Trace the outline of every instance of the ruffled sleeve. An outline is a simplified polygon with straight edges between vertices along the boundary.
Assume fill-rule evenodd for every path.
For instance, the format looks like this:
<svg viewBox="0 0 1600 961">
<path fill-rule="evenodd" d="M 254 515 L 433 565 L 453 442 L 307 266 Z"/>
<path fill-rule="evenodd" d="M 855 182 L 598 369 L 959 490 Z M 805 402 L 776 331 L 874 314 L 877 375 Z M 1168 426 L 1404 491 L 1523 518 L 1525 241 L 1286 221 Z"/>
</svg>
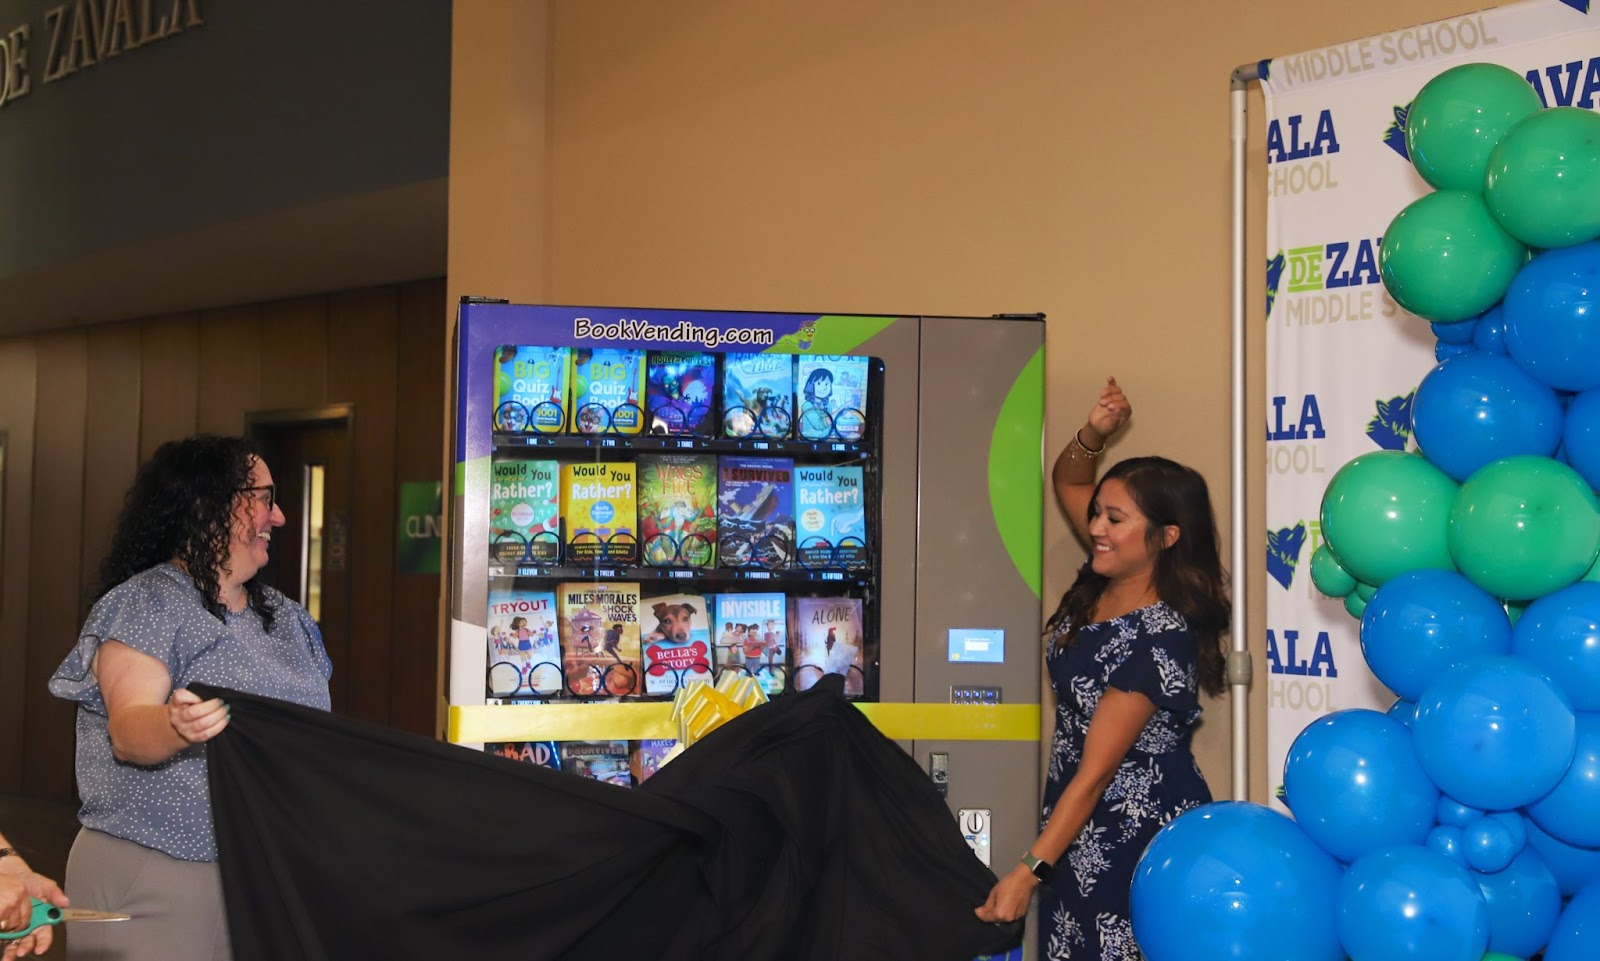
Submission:
<svg viewBox="0 0 1600 961">
<path fill-rule="evenodd" d="M 75 645 L 47 683 L 51 694 L 103 715 L 107 713 L 102 693 L 91 669 L 101 643 L 112 639 L 164 663 L 176 687 L 182 685 L 188 665 L 200 651 L 216 641 L 216 632 L 194 629 L 194 610 L 183 610 L 183 591 L 194 593 L 193 585 L 159 569 L 152 569 L 129 579 L 105 594 L 92 608 Z"/>
<path fill-rule="evenodd" d="M 1153 611 L 1146 617 L 1128 656 L 1110 672 L 1106 682 L 1111 688 L 1146 695 L 1158 708 L 1185 710 L 1193 708 L 1198 702 L 1197 643 L 1195 635 L 1179 615 L 1167 609 Z"/>
<path fill-rule="evenodd" d="M 304 607 L 285 598 L 278 609 L 289 608 L 293 610 L 299 630 L 304 637 L 313 662 L 320 671 L 324 680 L 330 679 L 332 672 L 332 663 L 326 651 L 319 625 Z"/>
</svg>

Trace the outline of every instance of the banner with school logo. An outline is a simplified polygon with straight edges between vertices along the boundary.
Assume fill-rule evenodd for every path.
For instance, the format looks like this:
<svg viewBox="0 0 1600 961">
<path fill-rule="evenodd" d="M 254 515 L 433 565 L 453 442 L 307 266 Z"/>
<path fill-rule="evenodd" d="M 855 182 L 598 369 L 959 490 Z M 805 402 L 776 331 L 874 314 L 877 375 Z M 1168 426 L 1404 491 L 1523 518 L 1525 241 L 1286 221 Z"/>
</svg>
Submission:
<svg viewBox="0 0 1600 961">
<path fill-rule="evenodd" d="M 1321 542 L 1319 515 L 1323 491 L 1341 466 L 1364 452 L 1411 449 L 1411 404 L 1417 386 L 1434 364 L 1435 339 L 1427 322 L 1400 309 L 1381 284 L 1377 260 L 1383 232 L 1400 210 L 1432 189 L 1413 170 L 1406 152 L 1406 114 L 1415 95 L 1430 79 L 1452 66 L 1474 62 L 1498 63 L 1525 75 L 1546 105 L 1595 109 L 1600 95 L 1600 12 L 1590 14 L 1588 0 L 1534 0 L 1270 60 L 1264 65 L 1267 120 L 1266 322 L 1267 326 L 1267 688 L 1270 791 L 1281 787 L 1284 758 L 1296 736 L 1313 720 L 1330 711 L 1359 707 L 1387 710 L 1395 698 L 1365 668 L 1359 641 L 1359 623 L 1340 600 L 1321 596 L 1310 581 L 1310 559 Z"/>
</svg>

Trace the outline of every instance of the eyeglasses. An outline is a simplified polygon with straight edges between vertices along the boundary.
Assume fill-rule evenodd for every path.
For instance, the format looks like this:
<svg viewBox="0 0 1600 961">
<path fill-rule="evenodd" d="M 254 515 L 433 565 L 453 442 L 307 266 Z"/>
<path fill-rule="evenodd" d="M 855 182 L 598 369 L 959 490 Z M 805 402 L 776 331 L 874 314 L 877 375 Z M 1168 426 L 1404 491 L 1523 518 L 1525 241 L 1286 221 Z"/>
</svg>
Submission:
<svg viewBox="0 0 1600 961">
<path fill-rule="evenodd" d="M 265 502 L 269 509 L 273 508 L 276 504 L 275 493 L 275 485 L 263 485 L 241 488 L 236 492 L 251 494 L 264 491 L 266 494 Z"/>
</svg>

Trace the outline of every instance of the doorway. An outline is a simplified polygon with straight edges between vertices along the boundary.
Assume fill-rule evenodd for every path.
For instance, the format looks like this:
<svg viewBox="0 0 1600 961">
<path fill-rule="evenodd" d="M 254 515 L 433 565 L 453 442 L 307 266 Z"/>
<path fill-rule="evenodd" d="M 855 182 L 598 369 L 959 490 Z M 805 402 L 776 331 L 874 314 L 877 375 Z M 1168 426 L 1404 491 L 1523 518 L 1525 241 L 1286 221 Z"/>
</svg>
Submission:
<svg viewBox="0 0 1600 961">
<path fill-rule="evenodd" d="M 351 597 L 349 568 L 353 469 L 353 406 L 336 405 L 312 410 L 260 412 L 247 415 L 247 434 L 261 449 L 276 484 L 276 498 L 287 523 L 274 533 L 267 566 L 261 574 L 266 582 L 305 607 L 319 624 L 333 668 L 331 692 L 333 710 L 344 712 L 349 702 Z"/>
</svg>

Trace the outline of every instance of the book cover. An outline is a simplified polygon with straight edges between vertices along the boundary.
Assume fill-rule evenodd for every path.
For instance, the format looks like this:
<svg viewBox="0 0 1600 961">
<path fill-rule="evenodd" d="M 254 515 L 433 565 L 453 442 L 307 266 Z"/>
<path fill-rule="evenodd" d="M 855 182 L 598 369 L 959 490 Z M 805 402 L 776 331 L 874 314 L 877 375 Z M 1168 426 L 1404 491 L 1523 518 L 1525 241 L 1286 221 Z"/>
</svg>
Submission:
<svg viewBox="0 0 1600 961">
<path fill-rule="evenodd" d="M 646 410 L 650 434 L 708 436 L 711 432 L 714 419 L 716 356 L 710 353 L 698 352 L 652 351 L 647 355 L 646 372 Z"/>
<path fill-rule="evenodd" d="M 856 597 L 800 597 L 795 600 L 796 623 L 793 650 L 795 690 L 808 690 L 826 673 L 845 675 L 845 692 L 847 696 L 859 696 L 864 692 L 865 646 L 862 601 Z"/>
<path fill-rule="evenodd" d="M 557 770 L 561 769 L 558 741 L 531 741 L 529 742 L 502 742 L 485 744 L 485 751 L 513 760 L 542 766 Z"/>
<path fill-rule="evenodd" d="M 678 742 L 673 739 L 645 739 L 634 742 L 633 761 L 633 776 L 636 784 L 642 784 L 660 769 Z"/>
<path fill-rule="evenodd" d="M 552 565 L 560 562 L 560 518 L 559 463 L 553 460 L 531 460 L 495 459 L 491 464 L 490 495 L 490 563 L 503 565 L 530 564 Z"/>
<path fill-rule="evenodd" d="M 644 392 L 645 353 L 641 350 L 579 347 L 572 349 L 572 400 L 574 432 L 582 434 L 611 433 L 629 435 L 642 433 L 645 415 L 641 403 Z"/>
<path fill-rule="evenodd" d="M 725 435 L 733 437 L 755 436 L 783 439 L 791 436 L 793 426 L 794 378 L 794 354 L 730 353 L 724 356 L 722 392 L 721 402 Z"/>
<path fill-rule="evenodd" d="M 835 568 L 855 569 L 866 565 L 867 557 L 867 538 L 862 466 L 797 466 L 794 472 L 797 557 L 800 566 L 810 569 Z"/>
<path fill-rule="evenodd" d="M 796 378 L 799 412 L 798 436 L 811 440 L 838 439 L 849 441 L 858 440 L 865 434 L 869 358 L 864 356 L 830 355 L 799 355 L 797 363 Z"/>
<path fill-rule="evenodd" d="M 626 566 L 636 564 L 639 556 L 635 464 L 622 462 L 562 464 L 560 503 L 566 542 L 563 555 L 570 566 Z"/>
<path fill-rule="evenodd" d="M 488 594 L 488 695 L 492 697 L 512 697 L 520 695 L 554 696 L 562 689 L 561 663 L 555 595 L 551 591 L 491 588 Z"/>
<path fill-rule="evenodd" d="M 772 571 L 792 567 L 795 545 L 793 459 L 725 455 L 719 458 L 718 505 L 718 550 L 722 565 L 728 567 L 763 567 Z"/>
<path fill-rule="evenodd" d="M 789 644 L 788 635 L 787 597 L 781 593 L 730 593 L 713 595 L 718 675 L 729 669 L 752 675 L 769 696 L 781 693 L 786 687 Z"/>
<path fill-rule="evenodd" d="M 641 603 L 643 693 L 650 695 L 672 695 L 684 684 L 712 681 L 712 667 L 710 617 L 706 598 L 700 594 L 678 593 L 645 597 Z"/>
<path fill-rule="evenodd" d="M 563 742 L 559 743 L 561 769 L 576 775 L 623 787 L 631 787 L 633 782 L 630 767 L 629 742 L 625 740 L 583 741 Z"/>
<path fill-rule="evenodd" d="M 640 590 L 638 583 L 570 582 L 559 584 L 556 593 L 560 618 L 559 625 L 566 688 L 571 694 L 587 697 L 628 696 L 639 692 L 641 641 L 639 615 Z"/>
<path fill-rule="evenodd" d="M 717 534 L 717 456 L 708 454 L 640 455 L 637 463 L 638 485 L 638 514 L 641 554 L 645 564 L 662 567 L 708 567 L 714 565 Z"/>
<path fill-rule="evenodd" d="M 493 409 L 495 430 L 543 433 L 560 433 L 567 428 L 569 407 L 569 372 L 571 347 L 505 346 L 496 349 Z"/>
</svg>

